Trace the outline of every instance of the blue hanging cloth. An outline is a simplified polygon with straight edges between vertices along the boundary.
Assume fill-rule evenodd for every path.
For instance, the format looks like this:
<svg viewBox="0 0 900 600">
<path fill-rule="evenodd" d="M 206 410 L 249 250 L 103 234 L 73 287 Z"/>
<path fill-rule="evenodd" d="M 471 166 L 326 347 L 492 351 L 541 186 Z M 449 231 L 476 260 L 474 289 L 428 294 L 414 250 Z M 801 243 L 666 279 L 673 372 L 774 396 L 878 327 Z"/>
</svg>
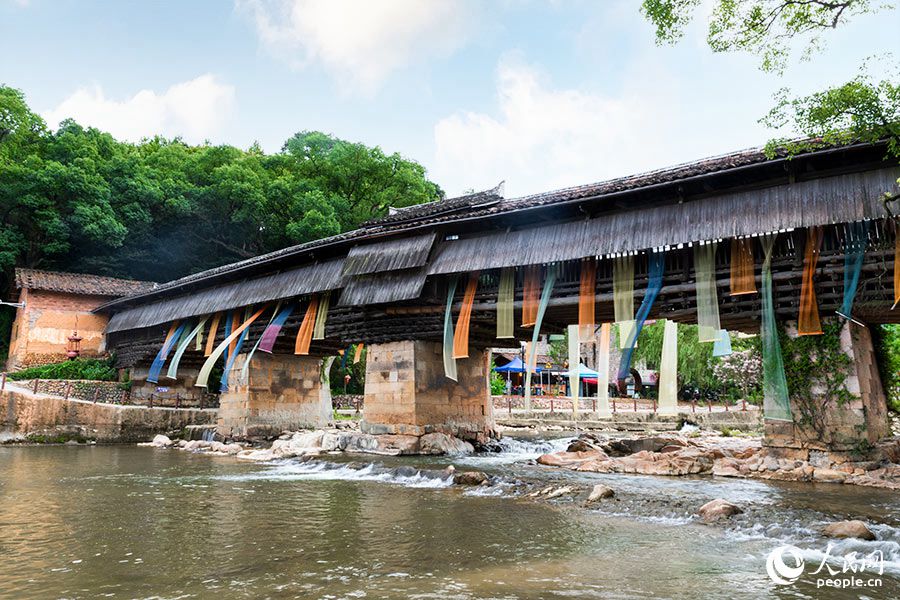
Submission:
<svg viewBox="0 0 900 600">
<path fill-rule="evenodd" d="M 172 336 L 163 344 L 151 365 L 147 378 L 148 382 L 157 383 L 163 366 L 171 350 L 177 343 L 187 326 L 187 322 L 182 322 L 175 330 Z"/>
<path fill-rule="evenodd" d="M 852 223 L 847 226 L 847 241 L 845 250 L 844 271 L 844 279 L 843 302 L 837 314 L 847 319 L 853 320 L 852 313 L 853 304 L 856 296 L 867 244 L 869 224 L 867 220 Z"/>
<path fill-rule="evenodd" d="M 240 335 L 235 345 L 234 353 L 226 358 L 226 363 L 220 381 L 220 392 L 227 392 L 228 390 L 227 380 L 230 372 L 237 357 L 240 353 L 243 344 L 249 333 L 250 329 L 248 326 Z M 249 316 L 249 309 L 244 316 L 246 320 Z M 227 326 L 226 331 L 230 332 L 231 328 Z"/>
<path fill-rule="evenodd" d="M 715 357 L 727 356 L 732 354 L 732 350 L 730 338 L 728 331 L 724 329 L 720 329 L 718 332 L 716 341 L 714 342 L 712 354 Z"/>
<path fill-rule="evenodd" d="M 629 374 L 633 355 L 638 337 L 648 317 L 653 304 L 661 289 L 665 265 L 665 257 L 664 252 L 654 252 L 649 255 L 649 269 L 648 286 L 635 318 L 635 324 L 628 336 L 625 347 L 622 353 L 618 373 L 618 380 L 623 381 Z"/>
</svg>

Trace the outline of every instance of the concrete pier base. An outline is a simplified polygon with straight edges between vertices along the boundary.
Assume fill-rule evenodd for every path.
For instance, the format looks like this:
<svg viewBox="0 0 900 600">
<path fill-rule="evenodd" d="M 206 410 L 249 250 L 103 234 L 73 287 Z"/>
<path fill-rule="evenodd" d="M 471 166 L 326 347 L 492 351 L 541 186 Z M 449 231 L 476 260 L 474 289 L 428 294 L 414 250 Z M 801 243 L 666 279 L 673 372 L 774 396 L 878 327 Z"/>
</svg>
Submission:
<svg viewBox="0 0 900 600">
<path fill-rule="evenodd" d="M 445 377 L 441 343 L 422 341 L 402 341 L 368 345 L 364 409 L 361 430 L 366 433 L 422 436 L 429 433 L 443 433 L 481 444 L 497 436 L 493 417 L 489 386 L 489 352 L 471 349 L 469 358 L 457 360 L 458 382 Z"/>
<path fill-rule="evenodd" d="M 818 398 L 815 403 L 821 408 L 812 419 L 804 415 L 796 401 L 791 402 L 793 422 L 766 420 L 764 430 L 764 445 L 771 448 L 854 453 L 864 453 L 877 442 L 891 434 L 887 411 L 886 397 L 879 374 L 870 329 L 847 321 L 840 331 L 841 348 L 852 360 L 846 382 L 846 388 L 852 400 L 842 403 L 834 399 Z M 796 336 L 796 325 L 788 322 L 787 331 L 790 336 Z M 824 392 L 814 386 L 813 394 Z"/>
<path fill-rule="evenodd" d="M 217 430 L 220 435 L 231 438 L 262 437 L 278 435 L 285 431 L 307 428 L 319 428 L 327 426 L 332 420 L 331 396 L 329 387 L 323 378 L 322 359 L 308 356 L 276 355 L 258 352 L 253 355 L 245 382 L 241 380 L 241 372 L 246 360 L 246 353 L 238 356 L 228 378 L 229 390 L 221 394 Z"/>
</svg>

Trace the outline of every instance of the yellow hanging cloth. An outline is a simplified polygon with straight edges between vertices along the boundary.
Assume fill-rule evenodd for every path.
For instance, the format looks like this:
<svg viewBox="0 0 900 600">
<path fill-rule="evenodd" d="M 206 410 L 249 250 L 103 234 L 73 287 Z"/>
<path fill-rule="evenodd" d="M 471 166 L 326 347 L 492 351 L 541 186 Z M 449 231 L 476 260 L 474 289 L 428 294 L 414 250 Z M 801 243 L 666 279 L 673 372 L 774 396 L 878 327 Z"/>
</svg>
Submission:
<svg viewBox="0 0 900 600">
<path fill-rule="evenodd" d="M 209 357 L 212 353 L 215 347 L 215 341 L 219 324 L 221 319 L 221 313 L 219 312 L 214 315 L 210 328 L 204 353 L 204 357 Z"/>
<path fill-rule="evenodd" d="M 354 364 L 359 362 L 360 360 L 362 351 L 364 347 L 364 343 L 358 343 L 356 346 L 353 360 Z"/>
<path fill-rule="evenodd" d="M 757 293 L 755 280 L 753 247 L 752 240 L 747 238 L 739 239 L 734 238 L 731 243 L 731 263 L 730 296 Z"/>
<path fill-rule="evenodd" d="M 319 297 L 314 295 L 311 299 L 297 335 L 295 346 L 295 354 L 300 355 L 308 355 L 318 308 Z"/>
<path fill-rule="evenodd" d="M 473 272 L 470 276 L 464 295 L 454 334 L 453 347 L 453 359 L 468 358 L 469 354 L 468 352 L 469 334 L 471 314 L 479 276 L 477 272 Z"/>
<path fill-rule="evenodd" d="M 814 226 L 809 228 L 806 242 L 800 299 L 800 306 L 798 320 L 798 335 L 819 335 L 823 334 L 818 310 L 813 278 L 818 262 L 823 235 L 822 226 Z"/>
<path fill-rule="evenodd" d="M 540 283 L 541 265 L 530 265 L 525 268 L 525 273 L 523 291 L 522 320 L 522 327 L 531 327 L 535 325 L 537 314 L 541 289 Z"/>
<path fill-rule="evenodd" d="M 581 262 L 579 305 L 579 337 L 583 339 L 589 339 L 593 337 L 595 325 L 595 305 L 596 283 L 596 272 L 597 268 L 596 259 L 591 258 Z"/>
</svg>

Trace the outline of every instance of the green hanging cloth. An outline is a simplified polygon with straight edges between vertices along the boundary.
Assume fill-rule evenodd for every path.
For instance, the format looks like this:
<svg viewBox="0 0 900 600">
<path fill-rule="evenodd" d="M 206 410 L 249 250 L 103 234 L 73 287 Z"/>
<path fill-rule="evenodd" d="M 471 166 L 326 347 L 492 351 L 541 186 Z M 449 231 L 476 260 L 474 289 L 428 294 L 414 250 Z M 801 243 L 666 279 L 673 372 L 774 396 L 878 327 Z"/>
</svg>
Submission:
<svg viewBox="0 0 900 600">
<path fill-rule="evenodd" d="M 501 270 L 499 285 L 497 305 L 497 338 L 514 338 L 514 302 L 515 280 L 515 269 L 511 267 Z"/>
<path fill-rule="evenodd" d="M 172 379 L 176 379 L 180 361 L 189 344 L 202 330 L 209 317 L 208 316 L 201 319 L 197 326 L 186 335 L 182 337 L 170 364 L 167 371 L 166 377 Z"/>
<path fill-rule="evenodd" d="M 580 367 L 580 341 L 579 336 L 581 327 L 578 325 L 568 325 L 568 362 L 570 394 L 573 406 L 573 415 L 577 416 L 579 407 L 580 393 L 580 378 L 581 374 Z"/>
<path fill-rule="evenodd" d="M 715 256 L 717 244 L 714 242 L 694 246 L 695 281 L 696 291 L 697 317 L 699 342 L 716 342 L 720 336 L 720 324 L 715 273 Z"/>
<path fill-rule="evenodd" d="M 678 338 L 677 323 L 668 318 L 664 323 L 664 330 L 658 384 L 659 414 L 677 414 L 677 373 L 678 351 L 677 346 Z"/>
<path fill-rule="evenodd" d="M 629 338 L 635 325 L 634 320 L 635 316 L 634 307 L 634 256 L 625 256 L 615 258 L 613 264 L 613 284 L 614 306 L 614 316 L 618 331 L 620 350 L 627 347 Z"/>
<path fill-rule="evenodd" d="M 770 234 L 762 237 L 761 241 L 765 256 L 762 271 L 761 301 L 762 305 L 762 314 L 761 335 L 763 364 L 764 418 L 792 422 L 792 417 L 785 373 L 774 308 L 772 276 L 771 268 L 772 254 L 776 239 L 776 234 Z"/>
<path fill-rule="evenodd" d="M 314 323 L 312 339 L 315 340 L 321 340 L 325 338 L 325 328 L 330 302 L 330 292 L 327 291 L 321 296 Z"/>
<path fill-rule="evenodd" d="M 454 276 L 449 282 L 445 313 L 443 341 L 443 360 L 445 376 L 450 379 L 457 381 L 457 367 L 456 362 L 453 356 L 454 329 L 452 314 L 452 306 L 457 284 L 457 277 Z"/>
<path fill-rule="evenodd" d="M 533 331 L 531 349 L 526 366 L 525 385 L 525 406 L 527 410 L 531 410 L 531 380 L 532 372 L 536 369 L 537 357 L 537 343 L 543 318 L 550 299 L 557 275 L 557 265 L 553 264 L 548 267 L 535 322 Z"/>
</svg>

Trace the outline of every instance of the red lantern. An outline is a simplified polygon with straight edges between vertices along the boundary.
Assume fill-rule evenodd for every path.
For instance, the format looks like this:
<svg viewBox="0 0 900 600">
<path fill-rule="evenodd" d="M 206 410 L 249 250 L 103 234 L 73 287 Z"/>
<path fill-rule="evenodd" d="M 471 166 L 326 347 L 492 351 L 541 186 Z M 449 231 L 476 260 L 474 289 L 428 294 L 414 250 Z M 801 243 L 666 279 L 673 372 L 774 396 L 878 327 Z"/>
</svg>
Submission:
<svg viewBox="0 0 900 600">
<path fill-rule="evenodd" d="M 76 329 L 72 335 L 67 338 L 68 342 L 67 345 L 66 354 L 69 360 L 73 360 L 80 355 L 80 344 L 83 338 L 79 337 Z"/>
</svg>

